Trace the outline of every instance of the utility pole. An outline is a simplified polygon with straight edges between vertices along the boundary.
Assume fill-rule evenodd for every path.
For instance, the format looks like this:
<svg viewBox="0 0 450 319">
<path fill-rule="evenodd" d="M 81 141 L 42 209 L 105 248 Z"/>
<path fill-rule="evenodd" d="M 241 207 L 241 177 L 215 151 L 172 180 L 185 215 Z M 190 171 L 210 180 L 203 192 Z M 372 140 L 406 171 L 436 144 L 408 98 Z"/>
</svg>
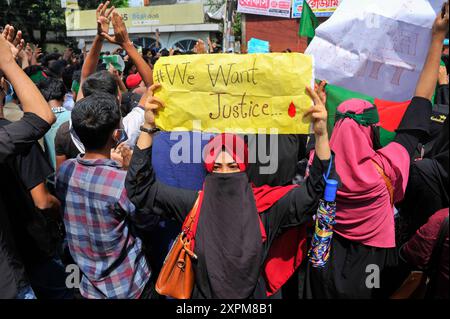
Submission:
<svg viewBox="0 0 450 319">
<path fill-rule="evenodd" d="M 223 50 L 225 54 L 228 50 L 229 48 L 229 41 L 231 33 L 232 22 L 233 16 L 233 8 L 234 8 L 233 4 L 233 0 L 227 0 L 226 2 L 226 6 L 224 22 L 224 27 L 223 46 Z"/>
</svg>

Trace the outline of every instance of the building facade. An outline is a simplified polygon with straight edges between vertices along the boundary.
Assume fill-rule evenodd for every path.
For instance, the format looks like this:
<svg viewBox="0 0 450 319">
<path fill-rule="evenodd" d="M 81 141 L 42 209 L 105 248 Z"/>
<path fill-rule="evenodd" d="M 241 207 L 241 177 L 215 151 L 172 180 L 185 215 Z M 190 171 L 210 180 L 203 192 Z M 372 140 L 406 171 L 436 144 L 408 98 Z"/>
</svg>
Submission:
<svg viewBox="0 0 450 319">
<path fill-rule="evenodd" d="M 272 52 L 281 52 L 287 49 L 296 52 L 304 52 L 307 46 L 306 38 L 298 37 L 300 19 L 305 1 L 307 1 L 309 6 L 318 19 L 319 23 L 322 23 L 328 19 L 337 8 L 342 0 L 280 0 L 262 1 L 238 0 L 238 12 L 242 12 L 242 39 L 245 44 L 252 38 L 268 41 Z"/>
<path fill-rule="evenodd" d="M 215 38 L 217 33 L 222 32 L 220 22 L 209 19 L 205 13 L 205 7 L 203 1 L 199 0 L 172 0 L 168 1 L 152 1 L 141 6 L 130 7 L 117 9 L 122 16 L 126 24 L 130 37 L 135 44 L 144 48 L 151 48 L 155 47 L 156 41 L 156 32 L 159 32 L 159 48 L 178 48 L 185 51 L 192 50 L 197 40 L 201 39 L 207 43 L 207 37 Z M 95 10 L 66 9 L 66 18 L 67 36 L 74 38 L 78 41 L 83 39 L 89 48 L 96 34 L 96 27 Z M 103 51 L 112 51 L 116 46 L 105 42 Z M 111 35 L 114 31 L 110 30 Z"/>
</svg>

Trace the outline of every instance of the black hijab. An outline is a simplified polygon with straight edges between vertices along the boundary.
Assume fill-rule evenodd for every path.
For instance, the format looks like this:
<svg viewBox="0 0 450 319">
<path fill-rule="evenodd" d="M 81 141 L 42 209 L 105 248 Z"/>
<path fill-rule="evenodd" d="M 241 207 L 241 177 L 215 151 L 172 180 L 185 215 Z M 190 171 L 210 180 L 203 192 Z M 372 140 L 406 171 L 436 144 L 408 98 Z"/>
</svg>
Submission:
<svg viewBox="0 0 450 319">
<path fill-rule="evenodd" d="M 259 218 L 252 189 L 245 172 L 226 174 L 212 173 L 205 178 L 204 193 L 196 236 L 196 246 L 195 251 L 198 257 L 196 269 L 197 287 L 204 298 L 227 299 L 242 299 L 251 297 L 257 284 L 261 270 L 263 248 L 262 243 Z"/>
</svg>

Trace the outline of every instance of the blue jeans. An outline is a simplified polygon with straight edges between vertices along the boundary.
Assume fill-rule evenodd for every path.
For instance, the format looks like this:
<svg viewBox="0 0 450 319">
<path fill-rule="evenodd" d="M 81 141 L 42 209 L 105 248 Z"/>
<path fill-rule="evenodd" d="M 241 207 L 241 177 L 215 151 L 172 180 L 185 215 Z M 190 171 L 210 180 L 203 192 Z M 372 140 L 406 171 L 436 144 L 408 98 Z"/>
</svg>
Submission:
<svg viewBox="0 0 450 319">
<path fill-rule="evenodd" d="M 19 290 L 19 291 L 16 297 L 16 299 L 37 299 L 35 294 L 31 286 L 29 285 L 28 285 Z"/>
</svg>

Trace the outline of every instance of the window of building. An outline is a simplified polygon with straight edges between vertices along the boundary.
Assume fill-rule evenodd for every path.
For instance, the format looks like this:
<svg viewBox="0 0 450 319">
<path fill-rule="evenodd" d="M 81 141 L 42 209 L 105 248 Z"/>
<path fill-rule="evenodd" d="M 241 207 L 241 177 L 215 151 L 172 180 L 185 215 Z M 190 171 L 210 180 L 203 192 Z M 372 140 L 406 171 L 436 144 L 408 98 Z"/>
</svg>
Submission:
<svg viewBox="0 0 450 319">
<path fill-rule="evenodd" d="M 185 52 L 193 50 L 197 40 L 190 39 L 186 39 L 176 42 L 173 46 L 174 50 L 175 49 L 177 48 Z"/>
<path fill-rule="evenodd" d="M 143 37 L 139 38 L 135 39 L 137 40 L 133 40 L 134 44 L 135 44 L 144 48 L 152 49 L 156 47 L 156 40 L 152 38 L 148 37 Z M 161 43 L 159 43 L 159 48 L 161 48 Z"/>
</svg>

